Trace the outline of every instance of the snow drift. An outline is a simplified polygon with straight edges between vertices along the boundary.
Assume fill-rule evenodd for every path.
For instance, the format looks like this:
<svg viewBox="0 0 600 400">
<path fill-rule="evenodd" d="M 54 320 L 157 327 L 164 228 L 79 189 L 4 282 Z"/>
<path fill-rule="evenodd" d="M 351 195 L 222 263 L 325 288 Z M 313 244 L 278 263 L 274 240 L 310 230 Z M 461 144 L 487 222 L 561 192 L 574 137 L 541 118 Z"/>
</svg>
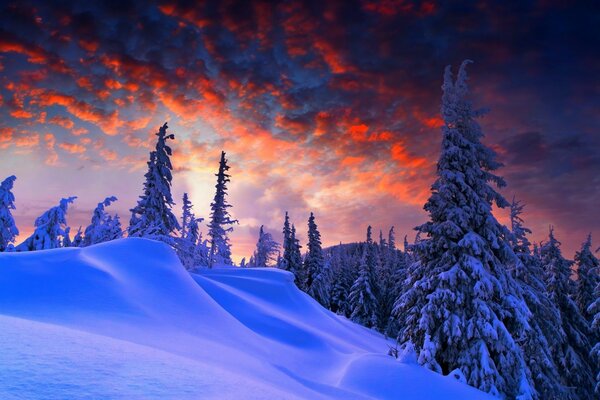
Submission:
<svg viewBox="0 0 600 400">
<path fill-rule="evenodd" d="M 402 363 L 386 355 L 390 343 L 377 333 L 352 323 L 326 310 L 294 286 L 291 273 L 272 269 L 214 269 L 191 275 L 184 269 L 171 249 L 162 243 L 129 238 L 84 248 L 72 248 L 22 253 L 0 253 L 0 399 L 23 398 L 93 398 L 196 399 L 200 398 L 287 399 L 352 398 L 427 399 L 485 399 L 487 395 L 447 377 L 440 376 L 417 365 Z"/>
</svg>

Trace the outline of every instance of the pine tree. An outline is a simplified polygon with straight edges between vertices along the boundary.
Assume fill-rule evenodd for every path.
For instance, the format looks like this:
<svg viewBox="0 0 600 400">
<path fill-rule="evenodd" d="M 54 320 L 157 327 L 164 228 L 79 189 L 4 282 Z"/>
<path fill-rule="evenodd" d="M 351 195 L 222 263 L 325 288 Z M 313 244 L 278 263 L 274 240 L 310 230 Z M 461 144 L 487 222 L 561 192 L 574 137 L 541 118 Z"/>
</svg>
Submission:
<svg viewBox="0 0 600 400">
<path fill-rule="evenodd" d="M 8 177 L 0 183 L 0 252 L 5 251 L 15 240 L 19 233 L 12 215 L 11 210 L 15 210 L 15 203 L 14 205 L 15 198 L 12 192 L 14 182 L 17 178 L 13 175 Z"/>
<path fill-rule="evenodd" d="M 279 268 L 289 271 L 292 266 L 292 262 L 291 260 L 293 252 L 293 245 L 291 237 L 291 230 L 288 212 L 286 210 L 285 217 L 283 227 L 283 241 L 282 245 L 283 249 L 283 255 L 278 265 Z"/>
<path fill-rule="evenodd" d="M 407 289 L 395 303 L 395 312 L 403 328 L 399 338 L 401 343 L 412 342 L 418 354 L 419 363 L 433 370 L 447 374 L 458 367 L 471 385 L 496 396 L 532 398 L 532 390 L 527 379 L 527 371 L 521 350 L 512 335 L 525 330 L 530 313 L 522 299 L 519 287 L 504 266 L 515 256 L 506 240 L 508 232 L 492 215 L 492 203 L 505 208 L 509 203 L 491 186 L 505 187 L 504 180 L 492 172 L 502 165 L 495 160 L 495 153 L 480 142 L 483 134 L 475 119 L 482 113 L 474 110 L 468 99 L 466 60 L 460 67 L 455 83 L 450 68 L 446 68 L 443 85 L 442 114 L 444 120 L 442 149 L 437 168 L 437 178 L 432 187 L 432 193 L 424 208 L 429 214 L 430 220 L 416 229 L 423 236 L 412 247 L 418 259 L 410 268 Z"/>
<path fill-rule="evenodd" d="M 596 372 L 594 393 L 598 396 L 600 396 L 600 283 L 598 283 L 595 289 L 595 300 L 587 310 L 589 314 L 593 315 L 591 326 L 592 332 L 596 340 L 594 345 L 590 354 L 591 360 L 594 364 Z"/>
<path fill-rule="evenodd" d="M 560 248 L 560 243 L 554 236 L 553 228 L 550 228 L 548 241 L 542 245 L 540 250 L 542 262 L 545 273 L 545 281 L 549 297 L 558 308 L 562 323 L 560 327 L 565 333 L 567 339 L 557 351 L 561 356 L 560 362 L 567 386 L 574 387 L 578 398 L 583 399 L 592 398 L 593 382 L 592 368 L 589 358 L 591 347 L 589 339 L 591 333 L 586 320 L 581 314 L 577 305 L 571 297 L 573 290 L 573 283 L 570 278 L 572 273 L 571 266 L 573 262 L 563 258 Z"/>
<path fill-rule="evenodd" d="M 266 267 L 271 266 L 272 262 L 276 260 L 276 255 L 278 254 L 279 244 L 275 242 L 271 234 L 264 231 L 264 227 L 261 225 L 259 233 L 259 237 L 257 242 L 256 249 L 253 256 L 254 265 L 251 267 Z"/>
<path fill-rule="evenodd" d="M 596 300 L 595 289 L 600 282 L 600 278 L 599 261 L 594 255 L 591 250 L 591 234 L 589 234 L 581 249 L 576 254 L 574 259 L 577 267 L 577 275 L 575 301 L 583 317 L 591 324 L 594 315 L 588 313 L 589 306 Z"/>
<path fill-rule="evenodd" d="M 199 225 L 203 220 L 203 218 L 196 218 L 192 210 L 193 206 L 189 198 L 187 193 L 184 193 L 182 200 L 182 219 L 180 232 L 180 236 L 175 241 L 176 250 L 182 264 L 187 270 L 192 270 L 206 263 L 203 248 L 204 247 L 199 229 Z"/>
<path fill-rule="evenodd" d="M 182 220 L 180 232 L 180 236 L 184 239 L 187 235 L 187 233 L 192 220 L 194 219 L 194 216 L 192 210 L 193 207 L 191 201 L 189 200 L 188 193 L 184 193 L 182 200 Z"/>
<path fill-rule="evenodd" d="M 64 239 L 68 236 L 68 228 L 66 219 L 66 215 L 68 207 L 77 197 L 62 198 L 59 205 L 48 210 L 35 220 L 35 228 L 34 233 L 14 249 L 19 252 L 51 249 L 55 248 L 62 247 Z"/>
<path fill-rule="evenodd" d="M 83 245 L 83 234 L 82 227 L 80 226 L 77 231 L 72 241 L 71 246 L 74 247 L 82 247 Z"/>
<path fill-rule="evenodd" d="M 308 236 L 307 253 L 304 260 L 304 275 L 305 280 L 304 287 L 306 292 L 324 306 L 328 305 L 329 299 L 329 287 L 330 283 L 329 270 L 325 264 L 321 244 L 321 237 L 316 224 L 314 214 L 311 212 L 308 222 Z"/>
<path fill-rule="evenodd" d="M 371 225 L 367 229 L 367 239 L 364 245 L 363 254 L 360 261 L 357 279 L 352 286 L 349 297 L 349 306 L 351 310 L 351 320 L 370 328 L 377 327 L 379 319 L 379 306 L 377 298 L 378 291 L 376 287 L 375 268 L 376 261 L 374 244 L 371 237 Z"/>
<path fill-rule="evenodd" d="M 218 174 L 216 174 L 217 178 L 216 191 L 214 199 L 211 205 L 211 220 L 209 224 L 210 250 L 208 264 L 210 269 L 216 263 L 231 265 L 231 252 L 228 233 L 234 230 L 232 225 L 238 222 L 232 219 L 228 211 L 231 206 L 226 202 L 227 189 L 227 185 L 230 181 L 230 176 L 227 172 L 230 168 L 227 164 L 224 150 L 221 154 Z"/>
<path fill-rule="evenodd" d="M 296 237 L 296 227 L 292 224 L 289 243 L 291 247 L 290 254 L 288 269 L 287 270 L 293 273 L 295 277 L 295 282 L 298 287 L 302 289 L 304 284 L 306 280 L 305 272 L 303 266 L 303 261 L 301 251 L 302 246 L 301 246 L 299 241 Z"/>
<path fill-rule="evenodd" d="M 388 246 L 391 251 L 396 251 L 395 238 L 394 226 L 392 226 L 389 231 L 388 234 Z"/>
<path fill-rule="evenodd" d="M 93 213 L 90 225 L 85 228 L 83 242 L 83 246 L 87 246 L 108 241 L 117 239 L 122 237 L 122 232 L 120 228 L 120 221 L 117 216 L 113 217 L 106 213 L 105 208 L 109 206 L 118 199 L 114 196 L 110 196 L 98 204 Z"/>
<path fill-rule="evenodd" d="M 172 210 L 174 203 L 171 192 L 172 172 L 173 168 L 170 159 L 172 152 L 166 141 L 175 139 L 173 134 L 167 134 L 167 124 L 165 123 L 155 135 L 158 137 L 155 150 L 150 153 L 150 158 L 148 162 L 148 170 L 146 174 L 143 193 L 140 197 L 136 206 L 130 210 L 132 214 L 128 231 L 129 237 L 146 237 L 160 240 L 171 243 L 171 237 L 175 231 L 179 229 L 178 221 Z"/>
<path fill-rule="evenodd" d="M 565 385 L 562 378 L 565 374 L 561 362 L 563 355 L 559 350 L 566 340 L 566 335 L 560 327 L 561 323 L 560 314 L 556 306 L 547 295 L 543 277 L 543 271 L 540 260 L 531 252 L 530 243 L 526 235 L 532 232 L 523 225 L 524 221 L 521 216 L 525 206 L 513 198 L 510 209 L 511 231 L 510 243 L 517 258 L 514 262 L 513 275 L 522 288 L 523 296 L 529 309 L 532 313 L 529 323 L 530 329 L 526 331 L 521 346 L 537 392 L 540 399 L 558 398 L 565 399 L 575 399 L 574 394 Z"/>
</svg>

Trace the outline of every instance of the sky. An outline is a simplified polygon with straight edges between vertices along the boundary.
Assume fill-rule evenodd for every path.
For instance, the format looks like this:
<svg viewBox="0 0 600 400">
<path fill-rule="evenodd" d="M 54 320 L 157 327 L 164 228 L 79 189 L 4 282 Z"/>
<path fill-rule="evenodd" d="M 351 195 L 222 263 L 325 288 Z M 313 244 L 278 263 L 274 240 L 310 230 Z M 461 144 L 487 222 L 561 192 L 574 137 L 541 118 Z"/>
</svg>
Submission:
<svg viewBox="0 0 600 400">
<path fill-rule="evenodd" d="M 20 1 L 0 2 L 0 180 L 15 173 L 16 219 L 23 239 L 32 232 L 34 219 L 65 196 L 79 196 L 67 217 L 73 229 L 89 223 L 94 206 L 112 194 L 120 199 L 108 209 L 120 215 L 125 225 L 141 191 L 146 164 L 157 130 L 165 121 L 175 136 L 173 192 L 179 209 L 183 192 L 189 192 L 197 216 L 208 218 L 221 150 L 226 151 L 232 177 L 229 196 L 232 216 L 240 221 L 231 237 L 235 259 L 251 255 L 261 224 L 279 240 L 285 210 L 305 243 L 308 214 L 313 210 L 325 245 L 362 240 L 368 224 L 385 233 L 393 224 L 400 242 L 405 234 L 414 239 L 414 227 L 428 219 L 422 208 L 430 193 L 440 149 L 442 122 L 439 115 L 443 67 L 472 59 L 469 69 L 473 103 L 490 111 L 480 122 L 486 135 L 484 139 L 505 166 L 498 171 L 509 185 L 501 191 L 509 199 L 515 196 L 526 204 L 524 219 L 533 232 L 532 241 L 543 240 L 552 224 L 567 256 L 572 257 L 590 231 L 600 246 L 600 53 L 600 5 L 591 1 L 452 2 L 391 0 L 375 1 L 189 1 L 171 2 L 101 1 Z M 506 221 L 505 210 L 497 210 L 498 219 Z"/>
</svg>

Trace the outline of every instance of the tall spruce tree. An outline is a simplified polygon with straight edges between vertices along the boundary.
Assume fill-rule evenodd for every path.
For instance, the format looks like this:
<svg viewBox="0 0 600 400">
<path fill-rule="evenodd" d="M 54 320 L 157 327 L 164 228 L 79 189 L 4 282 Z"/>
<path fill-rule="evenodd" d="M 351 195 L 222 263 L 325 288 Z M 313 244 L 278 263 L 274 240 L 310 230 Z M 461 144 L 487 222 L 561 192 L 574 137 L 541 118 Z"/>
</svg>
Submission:
<svg viewBox="0 0 600 400">
<path fill-rule="evenodd" d="M 327 305 L 329 300 L 329 292 L 330 278 L 324 260 L 320 233 L 316 224 L 314 214 L 311 212 L 308 222 L 308 236 L 307 253 L 304 260 L 304 275 L 305 281 L 304 286 L 306 292 L 323 305 Z"/>
<path fill-rule="evenodd" d="M 450 67 L 445 68 L 442 103 L 443 129 L 442 150 L 437 167 L 437 178 L 432 187 L 432 193 L 424 208 L 429 214 L 430 221 L 418 227 L 419 239 L 412 247 L 419 260 L 410 266 L 407 290 L 395 303 L 395 315 L 401 319 L 403 329 L 399 338 L 401 343 L 412 342 L 418 354 L 419 363 L 433 370 L 446 374 L 459 368 L 470 385 L 497 396 L 528 398 L 533 396 L 521 350 L 511 334 L 527 329 L 530 312 L 522 299 L 519 287 L 507 270 L 506 263 L 515 256 L 506 240 L 507 231 L 492 214 L 492 203 L 502 208 L 509 204 L 492 186 L 505 187 L 504 180 L 492 172 L 502 165 L 495 160 L 495 153 L 481 142 L 483 134 L 476 120 L 482 113 L 474 110 L 468 98 L 466 66 L 470 61 L 464 61 L 454 82 Z"/>
<path fill-rule="evenodd" d="M 596 258 L 591 249 L 592 241 L 591 234 L 589 234 L 586 240 L 582 245 L 581 249 L 576 253 L 574 258 L 577 271 L 576 289 L 575 298 L 576 303 L 583 316 L 590 324 L 594 316 L 587 311 L 590 306 L 596 299 L 595 289 L 600 282 L 599 260 Z"/>
<path fill-rule="evenodd" d="M 233 229 L 232 225 L 238 222 L 232 219 L 228 210 L 231 207 L 226 200 L 227 190 L 227 185 L 230 181 L 230 175 L 226 172 L 231 168 L 227 165 L 227 161 L 224 150 L 221 155 L 217 177 L 216 191 L 214 199 L 211 205 L 211 216 L 208 234 L 210 238 L 210 250 L 208 262 L 210 269 L 215 263 L 228 265 L 232 265 L 230 244 L 228 235 Z"/>
<path fill-rule="evenodd" d="M 376 276 L 375 267 L 376 263 L 375 248 L 371 235 L 371 226 L 367 227 L 367 238 L 364 244 L 363 254 L 360 260 L 358 271 L 358 276 L 351 288 L 348 301 L 351 312 L 351 319 L 356 322 L 370 328 L 377 327 L 379 320 L 379 305 L 377 297 L 378 291 L 376 287 Z"/>
<path fill-rule="evenodd" d="M 291 247 L 290 254 L 288 269 L 287 270 L 293 273 L 295 277 L 295 284 L 300 288 L 304 288 L 305 276 L 303 265 L 303 261 L 301 251 L 302 246 L 296 236 L 296 227 L 292 224 L 290 235 L 290 241 L 289 243 Z"/>
<path fill-rule="evenodd" d="M 598 396 L 600 396 L 600 284 L 599 282 L 595 289 L 595 300 L 587 310 L 593 317 L 591 325 L 592 332 L 595 338 L 595 342 L 590 355 L 591 359 L 594 364 L 596 372 L 595 381 L 595 388 L 594 393 Z"/>
<path fill-rule="evenodd" d="M 48 210 L 35 220 L 35 229 L 33 234 L 15 248 L 16 251 L 30 251 L 52 249 L 62 247 L 66 238 L 68 237 L 68 227 L 66 217 L 68 206 L 77 198 L 76 196 L 61 199 L 59 205 Z"/>
<path fill-rule="evenodd" d="M 560 314 L 556 306 L 546 293 L 543 270 L 541 264 L 540 259 L 531 252 L 531 245 L 527 237 L 532 231 L 524 226 L 524 221 L 521 216 L 525 205 L 513 198 L 510 210 L 511 229 L 512 233 L 510 240 L 513 250 L 517 258 L 512 265 L 513 275 L 522 288 L 523 296 L 532 314 L 529 322 L 530 328 L 520 343 L 537 392 L 537 398 L 542 399 L 556 398 L 565 399 L 576 399 L 575 393 L 568 388 L 562 378 L 565 374 L 562 364 L 563 355 L 560 350 L 566 339 L 564 331 L 560 328 L 561 324 Z"/>
<path fill-rule="evenodd" d="M 561 356 L 560 362 L 567 386 L 574 388 L 575 392 L 579 399 L 593 399 L 593 371 L 589 357 L 591 349 L 590 336 L 591 336 L 590 327 L 572 298 L 573 286 L 571 279 L 572 272 L 571 267 L 573 263 L 563 257 L 560 248 L 560 243 L 554 236 L 553 228 L 550 228 L 548 241 L 540 247 L 541 259 L 545 274 L 545 281 L 549 297 L 557 307 L 560 313 L 561 326 L 556 328 L 562 328 L 566 335 L 566 339 L 557 350 Z"/>
<path fill-rule="evenodd" d="M 15 210 L 15 197 L 12 191 L 14 182 L 17 178 L 13 175 L 8 177 L 0 183 L 0 252 L 5 251 L 12 244 L 19 233 L 14 220 L 11 210 Z"/>
<path fill-rule="evenodd" d="M 155 150 L 150 153 L 150 158 L 148 162 L 148 170 L 145 176 L 144 188 L 136 206 L 130 210 L 132 214 L 128 231 L 129 237 L 147 237 L 165 241 L 170 243 L 173 233 L 180 228 L 176 217 L 171 210 L 174 204 L 171 192 L 172 172 L 173 168 L 170 159 L 172 152 L 166 141 L 175 139 L 173 134 L 167 134 L 168 127 L 166 122 L 156 134 L 157 140 Z"/>
<path fill-rule="evenodd" d="M 110 196 L 98 204 L 93 213 L 90 225 L 87 226 L 84 232 L 83 242 L 82 245 L 86 246 L 117 239 L 122 237 L 122 233 L 119 219 L 115 215 L 114 217 L 106 213 L 105 207 L 108 207 L 118 199 L 114 196 Z"/>
<path fill-rule="evenodd" d="M 283 233 L 283 241 L 282 245 L 283 249 L 283 255 L 278 265 L 279 268 L 289 271 L 292 265 L 291 261 L 293 250 L 293 245 L 291 237 L 291 229 L 288 212 L 286 210 L 285 216 L 282 233 Z"/>
</svg>

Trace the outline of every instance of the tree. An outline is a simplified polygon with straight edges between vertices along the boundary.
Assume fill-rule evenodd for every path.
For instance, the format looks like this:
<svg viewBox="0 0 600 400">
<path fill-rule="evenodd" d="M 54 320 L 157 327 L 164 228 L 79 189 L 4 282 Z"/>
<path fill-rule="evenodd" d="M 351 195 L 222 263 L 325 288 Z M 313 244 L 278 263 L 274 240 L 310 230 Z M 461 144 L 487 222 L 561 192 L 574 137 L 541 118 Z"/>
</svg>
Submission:
<svg viewBox="0 0 600 400">
<path fill-rule="evenodd" d="M 290 251 L 288 268 L 287 270 L 293 273 L 295 277 L 295 282 L 298 287 L 303 288 L 304 283 L 306 279 L 303 266 L 303 261 L 301 251 L 302 246 L 301 246 L 299 241 L 296 237 L 296 227 L 292 224 L 289 244 L 291 248 Z"/>
<path fill-rule="evenodd" d="M 68 207 L 77 197 L 62 198 L 59 205 L 48 210 L 35 220 L 35 229 L 33 234 L 15 248 L 16 251 L 30 251 L 51 249 L 55 248 L 62 247 L 64 239 L 68 236 L 68 228 L 66 219 L 66 215 Z"/>
<path fill-rule="evenodd" d="M 356 322 L 370 328 L 378 327 L 379 304 L 377 298 L 377 293 L 375 273 L 375 247 L 371 237 L 371 226 L 367 227 L 367 237 L 362 256 L 360 260 L 358 276 L 350 291 L 349 300 L 349 306 L 351 310 L 351 319 Z"/>
<path fill-rule="evenodd" d="M 148 162 L 148 170 L 145 176 L 144 188 L 136 206 L 130 210 L 132 214 L 128 231 L 129 237 L 147 237 L 171 243 L 171 237 L 175 231 L 179 229 L 178 221 L 172 210 L 174 203 L 171 192 L 172 172 L 173 168 L 170 159 L 172 152 L 166 141 L 175 139 L 173 134 L 167 134 L 167 124 L 165 123 L 156 134 L 158 138 L 154 152 L 150 152 L 150 158 Z"/>
<path fill-rule="evenodd" d="M 576 253 L 574 258 L 577 269 L 577 275 L 575 301 L 583 317 L 591 324 L 593 317 L 594 316 L 587 311 L 591 304 L 596 300 L 595 290 L 600 281 L 599 272 L 599 261 L 594 255 L 591 250 L 591 234 L 589 234 L 581 249 Z"/>
<path fill-rule="evenodd" d="M 205 245 L 202 241 L 201 234 L 199 230 L 199 225 L 203 220 L 203 218 L 196 218 L 192 210 L 193 206 L 189 198 L 187 193 L 184 193 L 182 201 L 182 220 L 180 232 L 180 236 L 175 241 L 176 250 L 182 264 L 187 270 L 192 270 L 201 265 L 206 265 Z"/>
<path fill-rule="evenodd" d="M 329 298 L 329 287 L 330 283 L 328 271 L 325 264 L 321 244 L 321 237 L 316 224 L 314 214 L 311 212 L 308 222 L 308 236 L 307 253 L 304 260 L 304 268 L 305 279 L 304 288 L 307 293 L 323 305 L 327 305 Z"/>
<path fill-rule="evenodd" d="M 264 231 L 264 227 L 261 225 L 259 233 L 259 236 L 253 258 L 254 265 L 250 265 L 253 267 L 266 267 L 271 266 L 273 261 L 276 261 L 279 250 L 279 244 L 275 241 L 270 233 Z"/>
<path fill-rule="evenodd" d="M 114 217 L 106 213 L 105 208 L 109 206 L 118 199 L 114 196 L 110 196 L 98 204 L 93 213 L 90 225 L 87 226 L 84 232 L 83 246 L 87 246 L 108 241 L 117 239 L 122 237 L 122 232 L 118 216 Z"/>
<path fill-rule="evenodd" d="M 396 302 L 394 311 L 403 328 L 399 338 L 401 343 L 413 342 L 418 355 L 419 363 L 433 370 L 446 374 L 460 368 L 470 385 L 497 396 L 528 398 L 533 396 L 521 350 L 512 335 L 526 330 L 530 313 L 522 298 L 519 287 L 507 270 L 506 265 L 515 256 L 506 240 L 508 233 L 492 214 L 492 203 L 503 209 L 509 203 L 493 188 L 505 186 L 504 179 L 492 173 L 502 165 L 495 160 L 495 153 L 480 142 L 483 134 L 476 120 L 482 113 L 474 110 L 468 98 L 466 66 L 470 61 L 464 61 L 454 82 L 449 65 L 445 70 L 443 87 L 442 114 L 444 121 L 441 153 L 437 166 L 437 178 L 432 187 L 432 193 L 424 207 L 429 215 L 429 221 L 416 228 L 421 237 L 412 247 L 417 258 L 408 271 L 407 290 Z"/>
<path fill-rule="evenodd" d="M 234 230 L 232 225 L 239 221 L 232 219 L 228 211 L 231 206 L 226 200 L 227 190 L 227 185 L 230 181 L 230 176 L 227 172 L 230 168 L 227 164 L 224 150 L 221 155 L 218 173 L 216 174 L 217 178 L 216 191 L 214 199 L 211 205 L 211 220 L 209 224 L 210 250 L 208 262 L 209 268 L 212 268 L 215 262 L 230 265 L 232 264 L 231 257 L 231 252 L 228 233 Z"/>
<path fill-rule="evenodd" d="M 391 251 L 396 251 L 395 238 L 394 226 L 392 226 L 389 231 L 388 234 L 388 246 Z"/>
<path fill-rule="evenodd" d="M 593 334 L 596 339 L 595 343 L 590 354 L 591 359 L 595 366 L 597 373 L 595 380 L 595 389 L 594 391 L 596 395 L 600 395 L 600 283 L 598 283 L 595 289 L 595 301 L 589 306 L 587 312 L 593 316 L 592 322 L 591 326 Z"/>
<path fill-rule="evenodd" d="M 292 262 L 293 246 L 291 235 L 291 230 L 288 212 L 286 210 L 284 221 L 282 233 L 283 233 L 283 241 L 282 245 L 283 249 L 283 255 L 278 265 L 279 268 L 289 271 L 292 266 Z"/>
<path fill-rule="evenodd" d="M 575 399 L 574 394 L 566 387 L 562 377 L 566 375 L 561 362 L 563 355 L 560 350 L 566 340 L 566 335 L 560 327 L 561 323 L 560 313 L 553 301 L 547 296 L 540 259 L 531 252 L 530 243 L 526 235 L 532 232 L 523 225 L 525 221 L 520 217 L 525 206 L 513 198 L 510 209 L 511 231 L 510 243 L 516 256 L 512 270 L 514 277 L 521 286 L 524 299 L 532 314 L 529 323 L 530 329 L 526 331 L 523 339 L 520 343 L 537 392 L 540 399 L 556 398 L 567 399 Z"/>
<path fill-rule="evenodd" d="M 6 251 L 10 244 L 14 242 L 19 233 L 17 228 L 11 211 L 16 208 L 14 203 L 15 197 L 12 191 L 14 182 L 17 178 L 13 175 L 8 177 L 0 183 L 0 252 Z"/>
<path fill-rule="evenodd" d="M 573 283 L 570 278 L 572 273 L 571 268 L 572 262 L 563 258 L 560 248 L 560 243 L 554 236 L 553 228 L 550 228 L 548 241 L 542 245 L 540 250 L 542 262 L 545 273 L 545 281 L 549 298 L 554 302 L 560 313 L 561 326 L 556 328 L 562 328 L 566 335 L 566 339 L 558 350 L 560 357 L 560 363 L 568 386 L 575 388 L 578 398 L 582 399 L 593 398 L 592 391 L 594 381 L 589 356 L 591 349 L 591 344 L 589 340 L 591 333 L 587 322 L 581 314 L 577 305 L 572 298 L 573 288 Z"/>
</svg>

